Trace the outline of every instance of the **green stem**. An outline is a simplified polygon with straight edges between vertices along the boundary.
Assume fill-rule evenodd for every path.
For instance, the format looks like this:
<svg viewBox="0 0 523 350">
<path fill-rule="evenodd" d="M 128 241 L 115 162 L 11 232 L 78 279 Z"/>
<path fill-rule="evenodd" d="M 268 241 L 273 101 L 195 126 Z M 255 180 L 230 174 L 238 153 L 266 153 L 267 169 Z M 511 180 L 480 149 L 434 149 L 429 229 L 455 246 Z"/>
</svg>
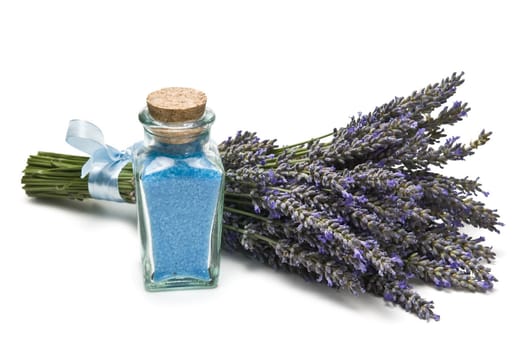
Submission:
<svg viewBox="0 0 523 350">
<path fill-rule="evenodd" d="M 253 218 L 261 221 L 268 222 L 272 222 L 272 220 L 268 218 L 245 211 L 239 209 L 226 206 L 224 206 L 224 210 L 230 212 Z"/>
<path fill-rule="evenodd" d="M 292 193 L 292 191 L 290 190 L 278 187 L 275 187 L 267 186 L 267 190 L 268 189 L 276 191 L 288 193 Z"/>
<path fill-rule="evenodd" d="M 86 157 L 47 152 L 40 152 L 36 155 L 33 155 L 28 158 L 26 167 L 21 181 L 27 194 L 32 197 L 49 198 L 59 198 L 83 200 L 90 198 L 88 187 L 88 177 L 81 179 L 80 175 L 83 164 L 89 159 Z M 133 203 L 135 201 L 134 196 L 134 182 L 132 169 L 132 165 L 128 164 L 121 172 L 118 181 L 120 193 L 123 199 L 127 202 Z"/>
<path fill-rule="evenodd" d="M 330 133 L 314 138 L 301 142 L 285 146 L 279 148 L 275 150 L 276 155 L 277 154 L 282 152 L 287 149 L 294 148 L 300 146 L 302 146 L 315 141 L 318 140 L 328 137 L 333 135 L 333 132 L 330 132 Z"/>
<path fill-rule="evenodd" d="M 226 191 L 225 194 L 226 197 L 233 197 L 246 198 L 251 199 L 251 198 L 250 194 L 243 193 L 229 192 Z"/>
<path fill-rule="evenodd" d="M 227 201 L 227 203 L 232 203 L 244 206 L 248 206 L 252 207 L 252 202 L 249 200 L 236 199 L 232 198 L 228 198 Z"/>
<path fill-rule="evenodd" d="M 226 224 L 223 224 L 223 228 L 232 231 L 240 233 L 254 239 L 263 241 L 274 247 L 275 246 L 277 245 L 277 241 L 274 240 L 262 235 L 254 233 L 255 232 L 250 232 L 246 230 Z"/>
</svg>

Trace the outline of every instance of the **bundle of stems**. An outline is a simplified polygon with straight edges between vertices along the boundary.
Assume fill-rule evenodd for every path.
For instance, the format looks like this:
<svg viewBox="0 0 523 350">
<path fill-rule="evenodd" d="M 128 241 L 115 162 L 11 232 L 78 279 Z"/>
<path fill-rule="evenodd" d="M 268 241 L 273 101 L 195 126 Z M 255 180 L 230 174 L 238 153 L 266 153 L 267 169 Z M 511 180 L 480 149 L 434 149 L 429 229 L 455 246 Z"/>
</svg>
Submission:
<svg viewBox="0 0 523 350">
<path fill-rule="evenodd" d="M 483 292 L 491 289 L 496 280 L 486 265 L 496 257 L 492 249 L 482 244 L 484 237 L 475 238 L 462 232 L 463 226 L 468 225 L 497 232 L 500 225 L 498 214 L 476 199 L 477 194 L 488 195 L 476 180 L 441 175 L 433 170 L 453 160 L 463 160 L 488 141 L 490 133 L 482 131 L 477 138 L 468 144 L 459 143 L 457 137 L 446 138 L 444 127 L 461 121 L 470 112 L 467 103 L 458 102 L 443 106 L 463 82 L 462 73 L 453 75 L 403 98 L 396 98 L 367 114 L 353 117 L 347 125 L 323 136 L 288 146 L 278 146 L 275 140 L 262 140 L 250 132 L 241 132 L 221 143 L 219 148 L 226 171 L 226 181 L 222 247 L 240 253 L 278 269 L 290 271 L 310 281 L 357 294 L 371 292 L 425 319 L 440 319 L 433 311 L 433 303 L 424 299 L 415 292 L 411 281 L 420 280 L 440 288 L 452 288 Z M 86 178 L 80 179 L 81 168 L 88 158 L 54 153 L 41 152 L 28 158 L 22 182 L 28 196 L 43 198 L 64 198 L 81 200 L 90 198 Z M 132 165 L 128 163 L 119 176 L 119 189 L 123 199 L 131 203 L 135 201 Z"/>
</svg>

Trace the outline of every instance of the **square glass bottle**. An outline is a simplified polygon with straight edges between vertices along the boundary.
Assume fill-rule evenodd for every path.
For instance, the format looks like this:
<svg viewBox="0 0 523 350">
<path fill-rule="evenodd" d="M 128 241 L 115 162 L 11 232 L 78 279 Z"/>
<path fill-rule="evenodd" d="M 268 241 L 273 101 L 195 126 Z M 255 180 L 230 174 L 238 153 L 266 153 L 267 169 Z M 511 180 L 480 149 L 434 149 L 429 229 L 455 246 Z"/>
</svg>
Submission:
<svg viewBox="0 0 523 350">
<path fill-rule="evenodd" d="M 151 93 L 147 99 L 147 106 L 138 116 L 144 128 L 144 145 L 136 154 L 133 166 L 135 174 L 138 217 L 138 222 L 142 245 L 142 256 L 145 288 L 150 291 L 174 289 L 209 288 L 216 286 L 219 272 L 220 245 L 223 204 L 224 171 L 217 147 L 209 140 L 210 128 L 215 119 L 214 113 L 205 107 L 206 99 L 205 94 L 196 90 L 185 88 L 168 88 Z"/>
</svg>

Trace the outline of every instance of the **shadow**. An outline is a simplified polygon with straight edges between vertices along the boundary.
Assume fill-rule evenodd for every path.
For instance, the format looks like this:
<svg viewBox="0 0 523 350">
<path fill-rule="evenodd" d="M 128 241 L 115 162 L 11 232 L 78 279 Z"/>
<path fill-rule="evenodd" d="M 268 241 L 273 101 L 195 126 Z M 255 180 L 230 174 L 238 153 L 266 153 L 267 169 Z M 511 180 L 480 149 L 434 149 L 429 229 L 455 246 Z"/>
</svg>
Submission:
<svg viewBox="0 0 523 350">
<path fill-rule="evenodd" d="M 400 320 L 402 315 L 405 311 L 400 307 L 387 303 L 381 298 L 369 293 L 360 295 L 354 295 L 348 291 L 335 289 L 312 281 L 306 281 L 302 277 L 290 272 L 276 270 L 270 267 L 240 254 L 228 251 L 222 251 L 222 258 L 231 261 L 252 273 L 269 271 L 273 271 L 273 276 L 278 279 L 278 282 L 284 284 L 293 290 L 300 292 L 304 291 L 316 297 L 333 303 L 340 308 L 344 308 L 352 312 L 372 314 L 391 321 L 396 321 Z M 293 293 L 289 293 L 289 298 L 293 298 Z M 417 316 L 413 316 L 415 320 Z"/>
<path fill-rule="evenodd" d="M 32 204 L 47 207 L 56 208 L 63 212 L 74 213 L 78 215 L 83 215 L 96 216 L 96 220 L 118 220 L 126 222 L 134 228 L 137 228 L 137 219 L 136 208 L 134 204 L 113 202 L 98 200 L 88 200 L 82 201 L 62 199 L 29 198 L 29 200 Z"/>
</svg>

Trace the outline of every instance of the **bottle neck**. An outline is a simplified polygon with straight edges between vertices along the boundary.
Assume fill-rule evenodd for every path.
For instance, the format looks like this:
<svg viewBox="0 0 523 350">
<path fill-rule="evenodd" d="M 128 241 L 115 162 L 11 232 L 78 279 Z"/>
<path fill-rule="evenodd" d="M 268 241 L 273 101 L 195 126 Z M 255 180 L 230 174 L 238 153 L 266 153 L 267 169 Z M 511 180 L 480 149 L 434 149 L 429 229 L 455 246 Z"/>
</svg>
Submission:
<svg viewBox="0 0 523 350">
<path fill-rule="evenodd" d="M 210 109 L 206 109 L 204 113 L 199 119 L 180 122 L 171 122 L 167 123 L 156 120 L 153 118 L 146 107 L 140 114 L 139 118 L 144 128 L 144 146 L 149 149 L 168 154 L 185 156 L 202 152 L 209 141 L 210 128 L 215 119 L 215 115 Z"/>
<path fill-rule="evenodd" d="M 170 137 L 156 135 L 151 133 L 145 128 L 144 135 L 144 145 L 147 149 L 156 151 L 162 153 L 174 155 L 187 156 L 202 153 L 209 140 L 209 131 L 204 132 L 195 136 L 189 138 L 182 136 L 171 135 Z"/>
</svg>

